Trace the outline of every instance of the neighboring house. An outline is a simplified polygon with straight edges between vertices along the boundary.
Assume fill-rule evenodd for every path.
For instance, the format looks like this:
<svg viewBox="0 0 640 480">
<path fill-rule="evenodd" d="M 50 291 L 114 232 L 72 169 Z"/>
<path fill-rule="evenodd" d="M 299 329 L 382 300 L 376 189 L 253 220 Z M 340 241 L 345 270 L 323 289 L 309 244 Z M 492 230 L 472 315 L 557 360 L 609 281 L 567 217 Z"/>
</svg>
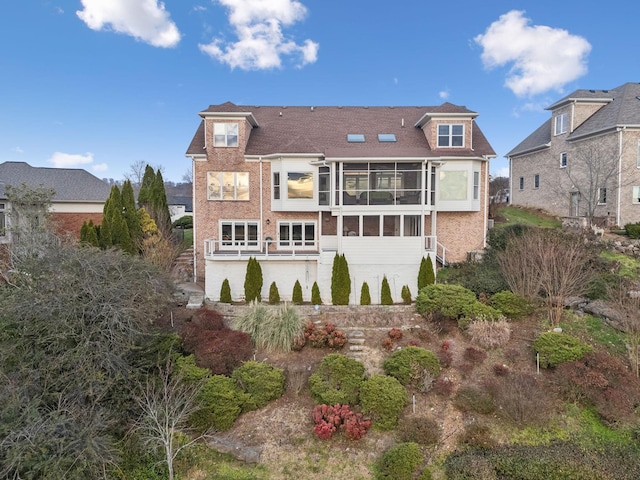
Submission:
<svg viewBox="0 0 640 480">
<path fill-rule="evenodd" d="M 584 217 L 588 223 L 594 222 L 603 225 L 623 225 L 640 221 L 640 83 L 627 83 L 612 90 L 577 90 L 546 108 L 552 112 L 548 120 L 507 154 L 510 161 L 510 202 L 515 205 L 540 208 L 559 216 Z"/>
<path fill-rule="evenodd" d="M 105 183 L 85 170 L 77 169 L 33 167 L 24 162 L 5 162 L 0 164 L 0 242 L 7 243 L 10 239 L 11 206 L 6 196 L 6 186 L 20 187 L 23 183 L 31 187 L 41 186 L 55 190 L 50 209 L 52 223 L 57 233 L 62 234 L 68 234 L 79 237 L 81 227 L 84 221 L 92 220 L 97 224 L 101 223 L 104 204 L 110 193 L 110 187 Z"/>
<path fill-rule="evenodd" d="M 433 107 L 308 107 L 240 106 L 227 102 L 198 113 L 203 118 L 185 155 L 193 160 L 195 280 L 204 281 L 206 298 L 218 300 L 223 281 L 228 278 L 234 300 L 243 298 L 247 260 L 253 255 L 261 265 L 264 279 L 262 297 L 267 299 L 270 283 L 276 281 L 282 299 L 289 299 L 296 280 L 302 284 L 304 301 L 310 301 L 312 285 L 317 282 L 324 302 L 330 303 L 332 267 L 336 253 L 346 255 L 351 279 L 351 304 L 359 301 L 362 284 L 368 282 L 373 303 L 380 303 L 380 284 L 386 275 L 394 301 L 399 302 L 402 285 L 408 285 L 413 295 L 417 294 L 417 276 L 422 257 L 431 256 L 433 261 L 464 261 L 469 252 L 486 246 L 489 159 L 496 155 L 475 121 L 478 114 L 466 108 L 448 103 Z"/>
<path fill-rule="evenodd" d="M 192 196 L 168 196 L 167 200 L 172 223 L 181 218 L 185 216 L 193 216 L 193 200 Z"/>
</svg>

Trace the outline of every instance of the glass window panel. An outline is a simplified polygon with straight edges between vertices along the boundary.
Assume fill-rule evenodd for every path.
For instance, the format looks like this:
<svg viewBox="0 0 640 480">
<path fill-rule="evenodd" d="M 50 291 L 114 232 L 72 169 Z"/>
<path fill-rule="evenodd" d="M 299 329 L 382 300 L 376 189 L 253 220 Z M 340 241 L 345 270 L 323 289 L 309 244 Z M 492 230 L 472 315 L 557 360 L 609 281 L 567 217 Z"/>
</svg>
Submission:
<svg viewBox="0 0 640 480">
<path fill-rule="evenodd" d="M 222 200 L 235 200 L 235 174 L 232 172 L 222 172 Z"/>
<path fill-rule="evenodd" d="M 404 215 L 404 236 L 420 236 L 420 215 Z"/>
<path fill-rule="evenodd" d="M 288 198 L 293 199 L 309 199 L 313 198 L 313 173 L 307 172 L 288 172 L 287 184 Z"/>
<path fill-rule="evenodd" d="M 244 245 L 245 239 L 245 224 L 243 223 L 235 223 L 234 226 L 234 235 L 235 245 Z"/>
<path fill-rule="evenodd" d="M 274 172 L 273 175 L 273 193 L 275 201 L 280 199 L 280 173 L 278 172 Z"/>
<path fill-rule="evenodd" d="M 380 236 L 380 218 L 378 215 L 372 216 L 365 215 L 363 218 L 363 236 Z"/>
<path fill-rule="evenodd" d="M 360 229 L 359 224 L 360 216 L 343 216 L 343 234 L 346 236 L 359 236 Z"/>
<path fill-rule="evenodd" d="M 387 133 L 380 133 L 382 134 L 378 134 L 378 141 L 381 142 L 396 142 L 396 138 L 395 134 Z"/>
<path fill-rule="evenodd" d="M 208 200 L 221 200 L 221 191 L 220 172 L 207 172 L 207 196 Z"/>
<path fill-rule="evenodd" d="M 302 244 L 302 224 L 298 223 L 294 224 L 292 224 L 292 237 L 295 246 L 301 246 Z"/>
<path fill-rule="evenodd" d="M 239 172 L 235 175 L 237 176 L 236 180 L 237 184 L 237 200 L 249 200 L 249 172 Z"/>
<path fill-rule="evenodd" d="M 360 143 L 365 142 L 365 138 L 364 134 L 347 134 L 347 141 L 351 143 Z"/>
<path fill-rule="evenodd" d="M 383 215 L 383 236 L 400 236 L 400 215 Z"/>
<path fill-rule="evenodd" d="M 224 223 L 223 222 L 221 232 L 222 230 L 222 245 L 228 246 L 232 245 L 232 238 L 233 240 L 232 233 L 232 224 L 230 223 Z"/>
<path fill-rule="evenodd" d="M 286 223 L 288 224 L 280 224 L 279 231 L 279 239 L 280 245 L 285 246 L 289 246 L 290 244 L 289 239 L 290 241 L 290 224 Z"/>
<path fill-rule="evenodd" d="M 640 203 L 640 186 L 634 186 L 633 189 L 633 203 L 637 204 Z"/>
<path fill-rule="evenodd" d="M 249 245 L 253 246 L 257 246 L 258 244 L 258 225 L 255 223 L 249 223 L 248 226 L 248 237 Z"/>
<path fill-rule="evenodd" d="M 307 246 L 313 246 L 315 241 L 315 224 L 311 223 L 307 223 L 304 228 L 305 230 L 305 234 L 304 238 L 306 247 Z"/>
<path fill-rule="evenodd" d="M 439 195 L 439 200 L 444 201 L 452 200 L 455 201 L 467 200 L 468 185 L 468 181 L 467 177 L 468 173 L 466 170 L 452 171 L 444 171 L 440 170 Z"/>
</svg>

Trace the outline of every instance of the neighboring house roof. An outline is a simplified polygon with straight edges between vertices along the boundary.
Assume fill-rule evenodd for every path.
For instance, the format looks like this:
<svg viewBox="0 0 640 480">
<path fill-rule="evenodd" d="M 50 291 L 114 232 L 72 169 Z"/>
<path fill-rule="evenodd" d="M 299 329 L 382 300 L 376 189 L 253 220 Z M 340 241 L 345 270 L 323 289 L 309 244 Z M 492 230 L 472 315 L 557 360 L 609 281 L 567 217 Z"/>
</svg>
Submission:
<svg viewBox="0 0 640 480">
<path fill-rule="evenodd" d="M 54 190 L 55 194 L 52 200 L 58 202 L 103 203 L 109 198 L 111 187 L 104 182 L 85 170 L 79 169 L 36 167 L 31 166 L 25 162 L 5 162 L 0 164 L 0 181 L 7 185 L 11 185 L 17 187 L 23 184 L 33 187 L 43 186 Z"/>
<path fill-rule="evenodd" d="M 602 103 L 603 107 L 598 110 L 565 138 L 569 141 L 615 129 L 619 127 L 640 126 L 640 83 L 633 83 L 629 82 L 611 90 L 577 90 L 549 106 L 546 110 L 553 110 L 564 105 L 575 102 L 582 103 Z M 524 154 L 547 146 L 551 140 L 551 118 L 508 153 L 508 157 Z"/>
<path fill-rule="evenodd" d="M 185 206 L 185 212 L 193 212 L 193 200 L 191 196 L 168 196 L 167 201 L 169 206 Z"/>
<path fill-rule="evenodd" d="M 432 149 L 420 127 L 428 117 L 452 119 L 452 124 L 456 118 L 474 119 L 478 114 L 466 108 L 448 103 L 438 106 L 393 107 L 287 106 L 238 106 L 228 102 L 221 105 L 213 105 L 199 114 L 204 118 L 221 114 L 224 118 L 236 113 L 251 119 L 251 123 L 255 128 L 251 131 L 245 153 L 248 156 L 263 156 L 279 154 L 310 154 L 333 158 L 445 157 L 450 156 L 465 157 L 496 156 L 494 151 L 474 120 L 472 144 L 474 149 Z M 205 154 L 204 123 L 202 121 L 187 151 L 187 156 Z M 364 134 L 365 142 L 352 144 L 347 141 L 347 134 Z M 378 134 L 395 134 L 397 142 L 378 142 Z"/>
</svg>

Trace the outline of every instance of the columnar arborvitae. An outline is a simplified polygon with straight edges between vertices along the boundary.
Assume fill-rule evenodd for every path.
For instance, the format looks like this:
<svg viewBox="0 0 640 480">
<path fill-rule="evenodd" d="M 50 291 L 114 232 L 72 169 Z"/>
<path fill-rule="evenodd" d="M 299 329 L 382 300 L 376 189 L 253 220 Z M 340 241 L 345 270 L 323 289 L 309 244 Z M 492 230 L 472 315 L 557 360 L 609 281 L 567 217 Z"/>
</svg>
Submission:
<svg viewBox="0 0 640 480">
<path fill-rule="evenodd" d="M 247 267 L 244 285 L 245 297 L 246 303 L 250 303 L 255 300 L 259 302 L 261 301 L 261 293 L 263 282 L 262 271 L 258 261 L 254 257 L 250 257 L 248 262 Z"/>
<path fill-rule="evenodd" d="M 103 248 L 109 248 L 118 244 L 118 241 L 122 234 L 122 223 L 120 222 L 122 215 L 121 194 L 117 185 L 113 185 L 109 197 L 105 203 L 103 209 L 103 216 L 100 233 L 100 246 Z"/>
<path fill-rule="evenodd" d="M 136 207 L 134 191 L 130 181 L 126 180 L 123 185 L 121 194 L 122 198 L 122 203 L 123 215 L 128 229 L 131 247 L 130 252 L 133 253 L 138 253 L 142 240 L 142 231 Z"/>
<path fill-rule="evenodd" d="M 430 256 L 422 258 L 419 270 L 418 277 L 418 290 L 420 290 L 426 286 L 431 285 L 435 283 L 435 277 L 433 265 L 432 261 Z"/>
<path fill-rule="evenodd" d="M 220 298 L 220 302 L 223 303 L 227 303 L 231 304 L 232 303 L 232 299 L 230 286 L 229 281 L 226 277 L 221 285 Z"/>
<path fill-rule="evenodd" d="M 410 289 L 408 285 L 404 285 L 402 288 L 401 295 L 404 304 L 411 304 L 412 298 Z"/>
<path fill-rule="evenodd" d="M 384 305 L 391 305 L 393 304 L 393 300 L 391 294 L 390 287 L 387 279 L 385 274 L 383 277 L 381 288 L 381 304 Z"/>
<path fill-rule="evenodd" d="M 333 264 L 332 273 L 331 291 L 332 303 L 334 305 L 348 305 L 350 296 L 351 288 L 348 264 L 345 256 L 336 253 Z"/>
<path fill-rule="evenodd" d="M 363 282 L 361 289 L 360 300 L 360 305 L 370 305 L 371 303 L 370 291 L 367 282 Z"/>
<path fill-rule="evenodd" d="M 153 216 L 159 229 L 165 233 L 171 232 L 171 218 L 168 205 L 163 177 L 159 168 L 152 186 L 152 192 L 151 196 L 152 198 Z"/>
<path fill-rule="evenodd" d="M 311 303 L 314 305 L 321 305 L 322 301 L 319 288 L 317 282 L 314 282 L 312 288 L 312 292 Z"/>
<path fill-rule="evenodd" d="M 296 281 L 293 288 L 292 297 L 292 302 L 295 304 L 299 305 L 303 303 L 303 297 L 302 288 L 300 283 L 297 279 Z"/>
<path fill-rule="evenodd" d="M 138 207 L 145 207 L 149 213 L 149 207 L 151 196 L 151 192 L 152 186 L 156 178 L 156 175 L 154 170 L 151 166 L 147 164 L 145 170 L 138 194 Z"/>
<path fill-rule="evenodd" d="M 269 304 L 274 305 L 275 305 L 280 303 L 280 298 L 278 288 L 275 281 L 273 281 L 270 286 L 269 293 Z"/>
</svg>

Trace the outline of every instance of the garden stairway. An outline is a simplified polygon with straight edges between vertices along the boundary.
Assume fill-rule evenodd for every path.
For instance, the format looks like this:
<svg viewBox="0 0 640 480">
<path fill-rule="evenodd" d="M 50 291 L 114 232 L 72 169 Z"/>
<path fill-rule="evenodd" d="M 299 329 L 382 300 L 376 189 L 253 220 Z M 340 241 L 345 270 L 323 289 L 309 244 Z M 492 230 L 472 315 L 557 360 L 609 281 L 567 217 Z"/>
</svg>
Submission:
<svg viewBox="0 0 640 480">
<path fill-rule="evenodd" d="M 190 247 L 185 250 L 174 260 L 171 272 L 172 279 L 178 283 L 184 283 L 193 282 L 193 271 L 194 261 L 193 259 L 194 251 L 193 247 Z"/>
<path fill-rule="evenodd" d="M 363 332 L 359 330 L 354 330 L 348 333 L 347 340 L 349 350 L 347 354 L 350 357 L 362 362 L 363 360 L 364 350 L 365 336 Z"/>
</svg>

